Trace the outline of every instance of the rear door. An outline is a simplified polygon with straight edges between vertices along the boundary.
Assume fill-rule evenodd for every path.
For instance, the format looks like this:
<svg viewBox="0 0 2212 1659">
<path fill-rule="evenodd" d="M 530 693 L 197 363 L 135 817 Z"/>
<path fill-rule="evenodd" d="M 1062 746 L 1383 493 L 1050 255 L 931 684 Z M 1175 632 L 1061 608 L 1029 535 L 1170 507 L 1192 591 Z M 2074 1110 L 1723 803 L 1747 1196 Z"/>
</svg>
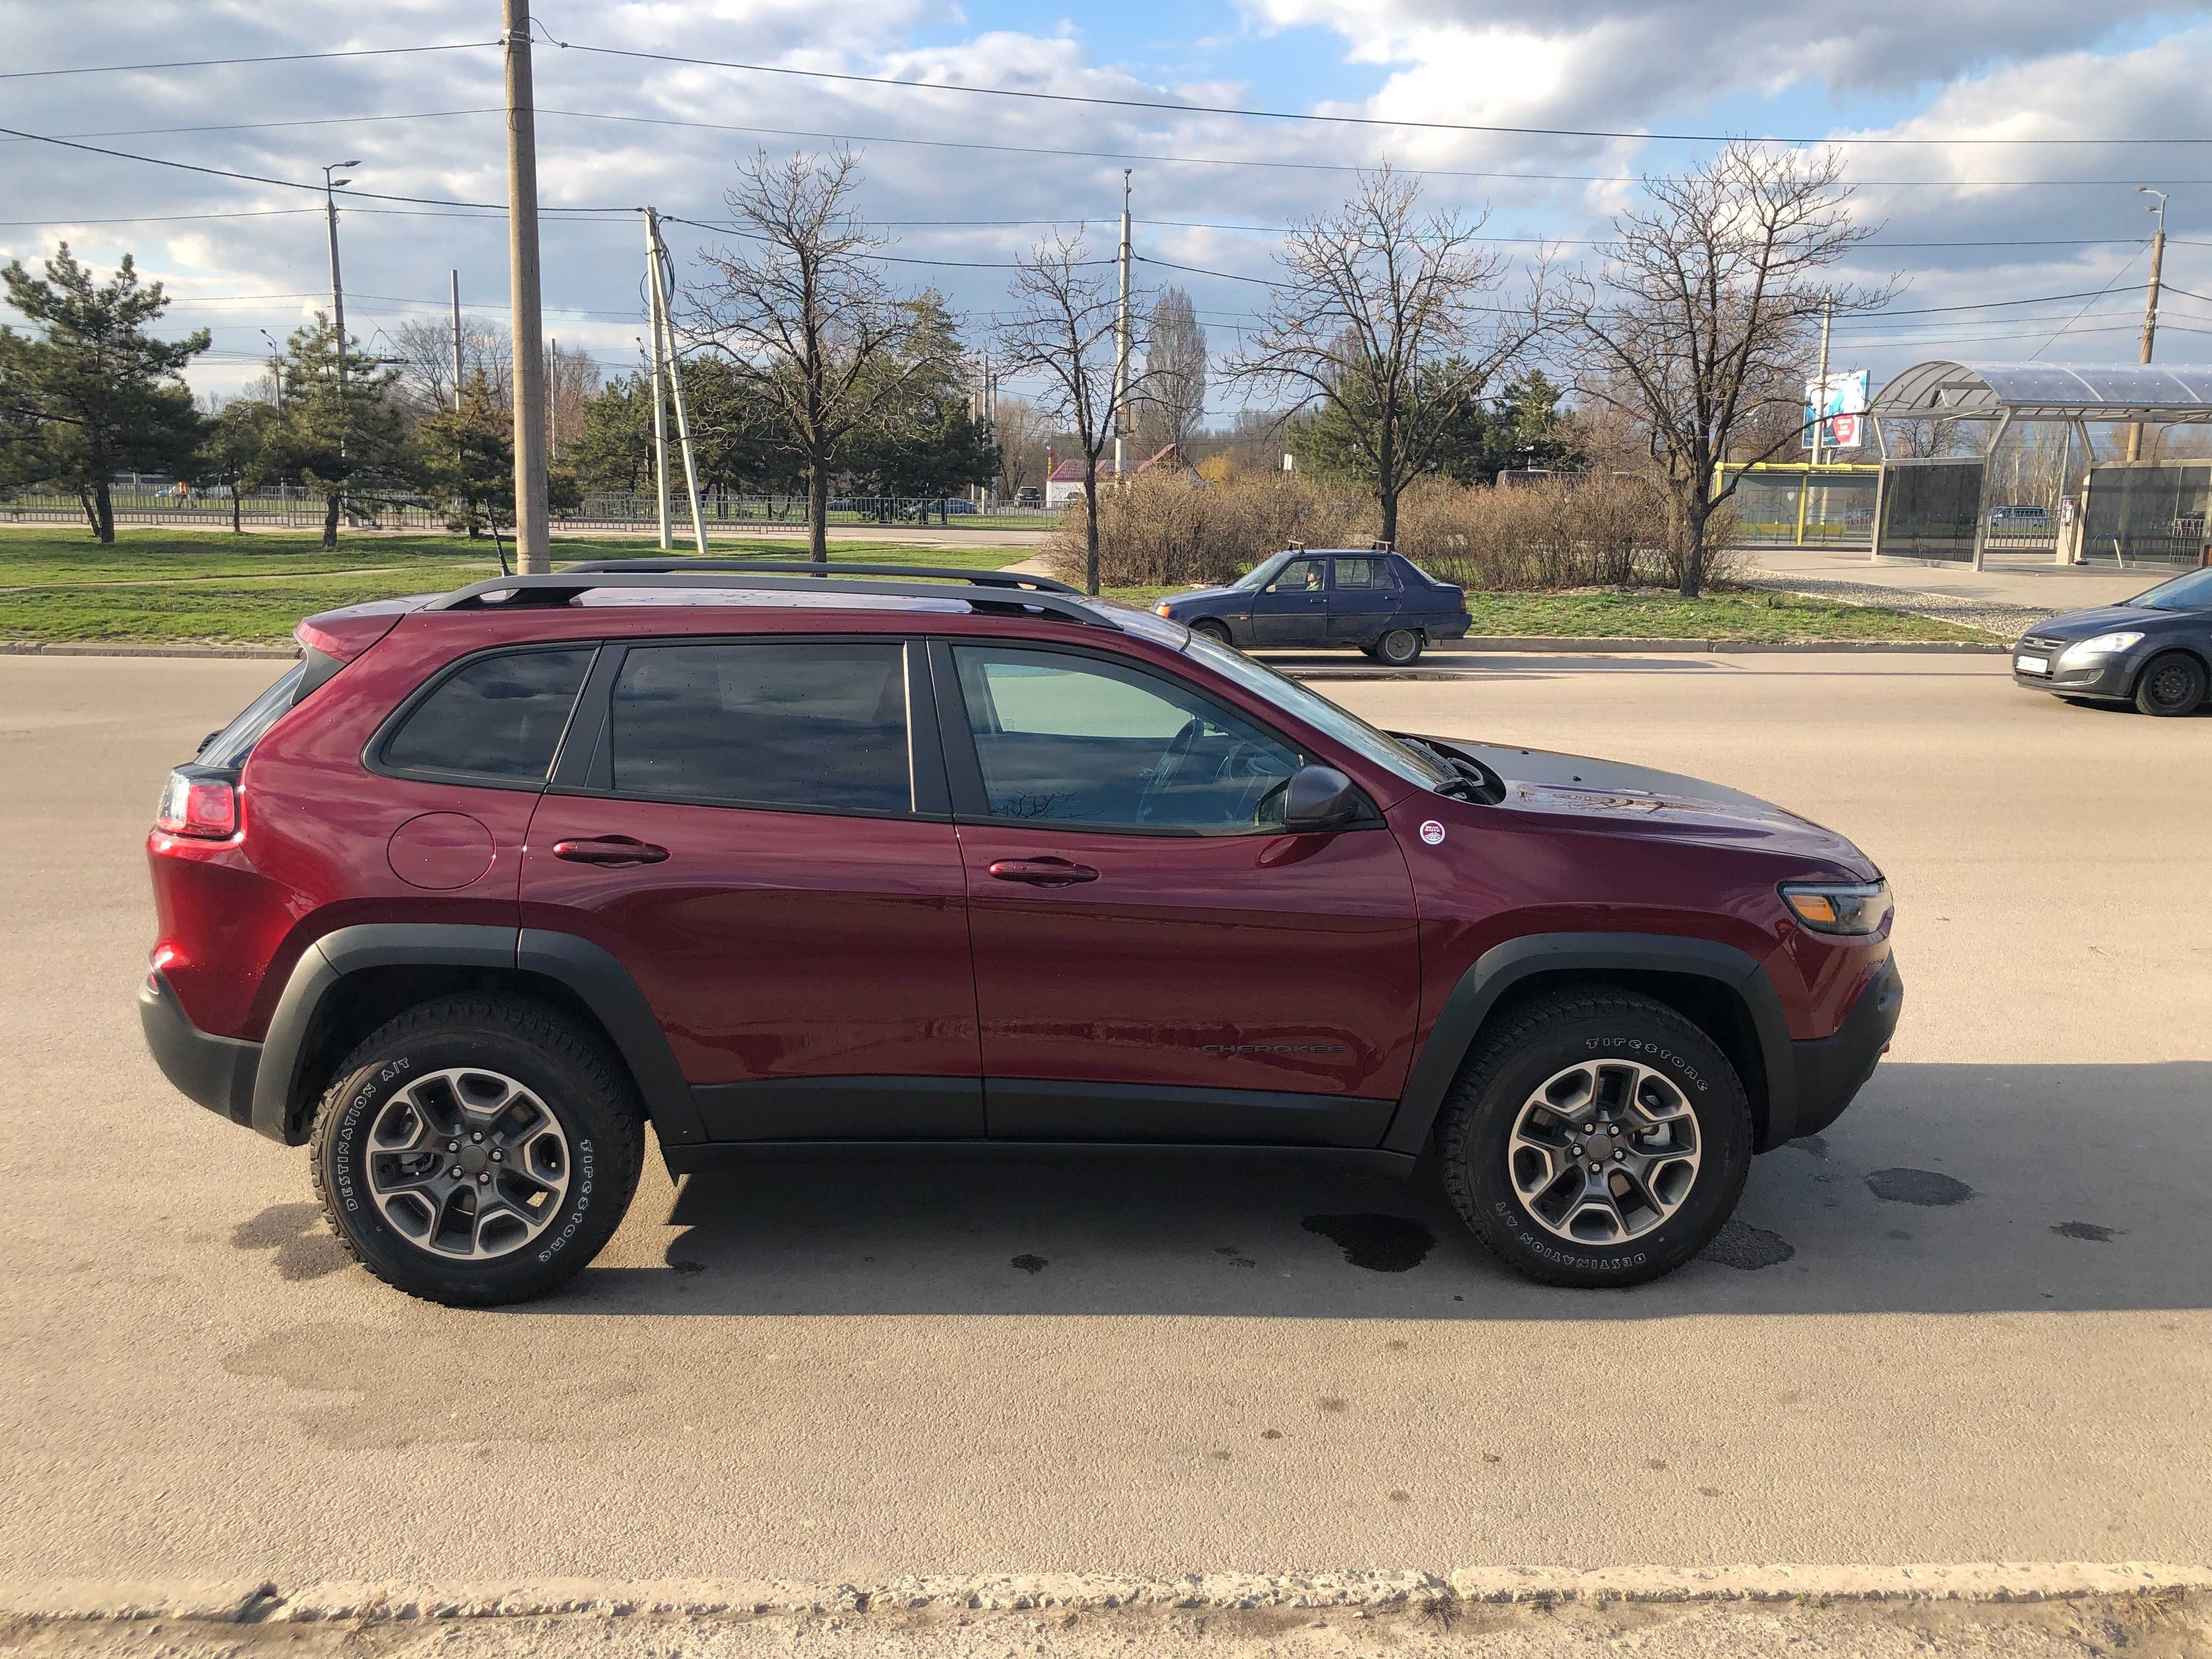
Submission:
<svg viewBox="0 0 2212 1659">
<path fill-rule="evenodd" d="M 521 885 L 524 927 L 581 934 L 617 956 L 651 1001 L 714 1139 L 960 1137 L 982 1133 L 979 1056 L 962 864 L 947 804 L 921 646 L 878 636 L 640 641 L 607 647 L 580 704 L 579 724 L 532 824 Z"/>
<path fill-rule="evenodd" d="M 1386 553 L 1363 555 L 1340 555 L 1334 559 L 1334 587 L 1328 609 L 1328 639 L 1331 645 L 1356 646 L 1377 639 L 1402 606 L 1403 596 L 1391 561 Z"/>
<path fill-rule="evenodd" d="M 1288 836 L 1279 830 L 1281 785 L 1304 757 L 1286 740 L 1177 678 L 1096 651 L 964 641 L 933 647 L 970 904 L 989 1130 L 993 1137 L 1376 1146 L 1404 1083 L 1419 993 L 1414 901 L 1408 870 L 1393 835 L 1381 822 L 1327 835 Z"/>
<path fill-rule="evenodd" d="M 1290 561 L 1270 583 L 1253 597 L 1251 617 L 1252 643 L 1262 647 L 1322 646 L 1328 642 L 1329 594 L 1328 589 L 1329 560 L 1324 556 L 1301 556 Z"/>
</svg>

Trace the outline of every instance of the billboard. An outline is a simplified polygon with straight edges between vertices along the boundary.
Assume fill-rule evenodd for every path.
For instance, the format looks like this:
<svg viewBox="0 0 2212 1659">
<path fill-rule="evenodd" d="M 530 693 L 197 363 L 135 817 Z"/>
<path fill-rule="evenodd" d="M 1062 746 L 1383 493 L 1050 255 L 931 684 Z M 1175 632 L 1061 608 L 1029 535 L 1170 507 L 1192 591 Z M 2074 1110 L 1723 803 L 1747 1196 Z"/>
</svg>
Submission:
<svg viewBox="0 0 2212 1659">
<path fill-rule="evenodd" d="M 1805 427 L 1800 447 L 1811 448 L 1815 418 L 1823 420 L 1822 450 L 1855 449 L 1863 446 L 1868 398 L 1869 372 L 1860 370 L 1832 373 L 1823 382 L 1816 379 L 1806 382 Z"/>
</svg>

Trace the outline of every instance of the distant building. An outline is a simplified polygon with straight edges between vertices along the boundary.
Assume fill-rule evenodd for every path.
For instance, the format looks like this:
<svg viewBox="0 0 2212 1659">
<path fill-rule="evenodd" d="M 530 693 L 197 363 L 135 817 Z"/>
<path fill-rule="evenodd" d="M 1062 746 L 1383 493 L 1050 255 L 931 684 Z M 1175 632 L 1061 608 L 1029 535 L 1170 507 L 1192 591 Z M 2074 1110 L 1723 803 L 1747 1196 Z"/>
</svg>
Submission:
<svg viewBox="0 0 2212 1659">
<path fill-rule="evenodd" d="M 1051 469 L 1045 485 L 1045 507 L 1054 510 L 1081 497 L 1084 491 L 1084 468 L 1081 460 L 1060 461 Z M 1130 471 L 1133 479 L 1161 467 L 1194 474 L 1194 471 L 1183 458 L 1177 445 L 1168 444 Z M 1097 468 L 1097 477 L 1102 484 L 1113 482 L 1116 475 L 1112 460 L 1102 457 Z"/>
</svg>

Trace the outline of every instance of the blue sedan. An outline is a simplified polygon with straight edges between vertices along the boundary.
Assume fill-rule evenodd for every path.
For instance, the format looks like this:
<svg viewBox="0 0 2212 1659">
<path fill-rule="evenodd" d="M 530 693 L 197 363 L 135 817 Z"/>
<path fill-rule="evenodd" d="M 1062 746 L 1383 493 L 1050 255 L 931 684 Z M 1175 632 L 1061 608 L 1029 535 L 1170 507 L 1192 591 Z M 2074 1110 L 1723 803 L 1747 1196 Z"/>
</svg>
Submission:
<svg viewBox="0 0 2212 1659">
<path fill-rule="evenodd" d="M 1403 556 L 1384 548 L 1364 551 L 1291 550 L 1272 556 L 1231 585 L 1174 596 L 1158 604 L 1156 613 L 1241 648 L 1353 647 L 1393 667 L 1411 665 L 1433 640 L 1464 638 L 1472 625 L 1462 588 L 1437 581 Z"/>
</svg>

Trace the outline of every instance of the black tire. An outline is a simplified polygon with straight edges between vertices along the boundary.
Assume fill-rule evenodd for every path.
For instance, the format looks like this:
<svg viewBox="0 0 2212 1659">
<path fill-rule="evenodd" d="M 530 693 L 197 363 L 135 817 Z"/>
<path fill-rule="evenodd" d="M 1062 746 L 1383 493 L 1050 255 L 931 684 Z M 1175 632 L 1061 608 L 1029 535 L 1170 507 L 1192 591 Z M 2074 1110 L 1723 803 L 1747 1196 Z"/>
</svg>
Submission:
<svg viewBox="0 0 2212 1659">
<path fill-rule="evenodd" d="M 2203 665 L 2190 653 L 2179 650 L 2162 653 L 2148 663 L 2138 678 L 2134 695 L 2135 708 L 2143 714 L 2171 717 L 2191 714 L 2205 701 L 2208 678 Z"/>
<path fill-rule="evenodd" d="M 1708 1244 L 1733 1212 L 1747 1176 L 1754 1133 L 1745 1090 L 1726 1056 L 1698 1027 L 1669 1007 L 1638 994 L 1594 986 L 1538 996 L 1510 1009 L 1481 1036 L 1447 1101 L 1438 1131 L 1441 1175 L 1455 1208 L 1481 1243 L 1504 1263 L 1540 1283 L 1578 1287 L 1620 1286 L 1649 1281 L 1675 1270 Z M 1639 1064 L 1668 1084 L 1693 1121 L 1697 1164 L 1670 1213 L 1636 1236 L 1609 1243 L 1562 1237 L 1524 1200 L 1514 1180 L 1511 1139 L 1516 1119 L 1547 1081 L 1592 1060 Z"/>
<path fill-rule="evenodd" d="M 1376 641 L 1372 654 L 1380 661 L 1392 667 L 1406 667 L 1415 662 L 1422 653 L 1425 643 L 1419 631 L 1411 629 L 1397 628 L 1387 631 Z"/>
<path fill-rule="evenodd" d="M 1192 630 L 1223 645 L 1232 644 L 1230 631 L 1224 624 L 1216 620 L 1206 619 L 1192 623 Z"/>
<path fill-rule="evenodd" d="M 403 1012 L 368 1036 L 342 1061 L 319 1110 L 308 1149 L 316 1191 L 331 1226 L 349 1253 L 375 1276 L 410 1295 L 451 1306 L 483 1307 L 528 1300 L 558 1287 L 593 1259 L 618 1226 L 635 1192 L 642 1158 L 643 1109 L 624 1071 L 600 1040 L 558 1012 L 532 1000 L 491 994 L 462 994 L 438 999 Z M 472 1261 L 438 1252 L 397 1228 L 371 1192 L 369 1133 L 397 1096 L 447 1069 L 476 1072 L 518 1084 L 558 1125 L 560 1192 L 550 1217 L 506 1253 Z M 478 1213 L 473 1195 L 456 1214 L 465 1220 Z M 491 1231 L 486 1221 L 471 1227 L 472 1240 Z M 429 1164 L 446 1162 L 432 1146 Z"/>
</svg>

